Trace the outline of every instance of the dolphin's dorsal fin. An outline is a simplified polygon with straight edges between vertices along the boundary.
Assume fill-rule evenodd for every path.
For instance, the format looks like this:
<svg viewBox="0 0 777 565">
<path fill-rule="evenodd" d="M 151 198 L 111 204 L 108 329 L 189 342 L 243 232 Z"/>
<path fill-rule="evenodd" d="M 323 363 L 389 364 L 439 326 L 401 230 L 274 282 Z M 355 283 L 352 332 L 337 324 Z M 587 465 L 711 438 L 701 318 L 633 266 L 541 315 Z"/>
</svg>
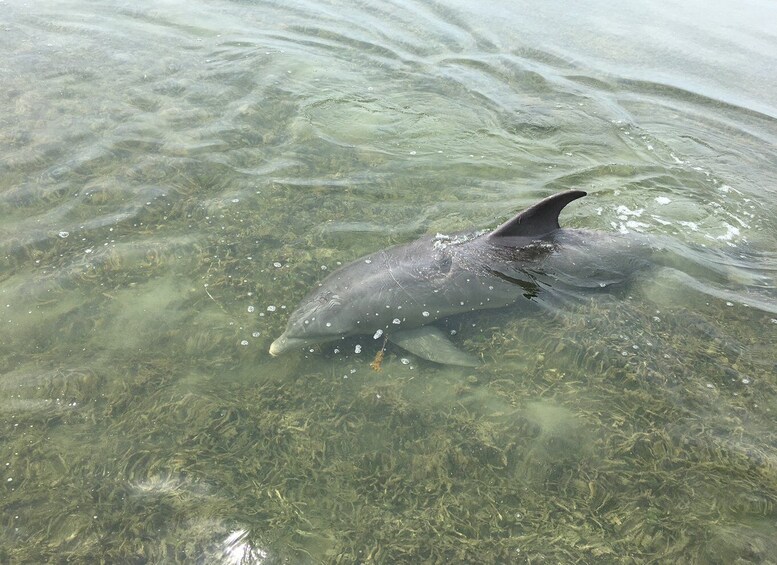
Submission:
<svg viewBox="0 0 777 565">
<path fill-rule="evenodd" d="M 563 208 L 574 200 L 586 196 L 586 192 L 578 190 L 570 190 L 546 198 L 519 213 L 518 215 L 501 225 L 489 234 L 488 238 L 519 237 L 541 237 L 559 228 L 558 216 Z"/>
</svg>

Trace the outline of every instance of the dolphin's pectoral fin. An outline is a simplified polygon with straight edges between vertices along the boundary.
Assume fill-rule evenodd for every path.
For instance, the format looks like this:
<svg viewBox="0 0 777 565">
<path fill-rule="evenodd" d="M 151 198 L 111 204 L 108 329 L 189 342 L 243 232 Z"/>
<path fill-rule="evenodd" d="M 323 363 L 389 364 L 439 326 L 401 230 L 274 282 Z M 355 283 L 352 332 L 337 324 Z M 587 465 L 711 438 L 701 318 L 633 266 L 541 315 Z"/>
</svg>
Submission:
<svg viewBox="0 0 777 565">
<path fill-rule="evenodd" d="M 432 326 L 424 326 L 414 329 L 401 331 L 389 334 L 389 340 L 404 349 L 422 358 L 438 363 L 443 364 L 472 367 L 480 365 L 478 359 L 456 348 L 455 346 L 439 328 Z"/>
</svg>

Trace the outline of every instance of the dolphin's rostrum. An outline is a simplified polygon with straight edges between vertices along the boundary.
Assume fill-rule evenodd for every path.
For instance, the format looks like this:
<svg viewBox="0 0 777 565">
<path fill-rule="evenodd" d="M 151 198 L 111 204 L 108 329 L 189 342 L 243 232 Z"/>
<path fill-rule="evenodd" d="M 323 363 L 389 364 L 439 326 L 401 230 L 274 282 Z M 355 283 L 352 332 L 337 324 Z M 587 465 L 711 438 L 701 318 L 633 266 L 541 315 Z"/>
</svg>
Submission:
<svg viewBox="0 0 777 565">
<path fill-rule="evenodd" d="M 385 334 L 390 341 L 419 356 L 439 363 L 473 366 L 479 361 L 455 347 L 433 322 L 442 318 L 473 311 L 506 307 L 556 288 L 598 288 L 622 281 L 646 264 L 635 251 L 649 248 L 647 240 L 600 232 L 559 228 L 558 215 L 567 204 L 586 195 L 584 191 L 570 190 L 545 198 L 492 231 L 431 236 L 373 253 L 342 267 L 327 277 L 301 303 L 291 315 L 285 331 L 270 347 L 270 353 L 275 356 L 294 348 L 362 334 Z"/>
</svg>

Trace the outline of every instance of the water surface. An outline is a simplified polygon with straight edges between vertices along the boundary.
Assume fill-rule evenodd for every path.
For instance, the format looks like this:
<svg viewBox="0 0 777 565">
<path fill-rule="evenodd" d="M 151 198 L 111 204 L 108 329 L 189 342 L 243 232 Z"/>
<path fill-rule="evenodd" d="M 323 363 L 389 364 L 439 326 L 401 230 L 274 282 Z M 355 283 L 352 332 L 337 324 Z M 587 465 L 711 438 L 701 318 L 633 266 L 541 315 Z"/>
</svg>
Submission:
<svg viewBox="0 0 777 565">
<path fill-rule="evenodd" d="M 199 562 L 203 563 L 636 562 L 760 563 L 777 559 L 777 355 L 777 253 L 777 74 L 777 10 L 769 2 L 618 5 L 602 1 L 574 9 L 566 3 L 374 2 L 0 2 L 0 141 L 0 449 L 2 470 L 0 561 Z M 369 368 L 382 343 L 367 336 L 270 359 L 267 350 L 306 291 L 337 266 L 389 245 L 431 234 L 492 227 L 543 196 L 573 187 L 590 192 L 561 216 L 565 226 L 655 236 L 667 242 L 671 261 L 615 292 L 582 294 L 521 316 L 510 310 L 449 320 L 457 344 L 484 361 L 473 371 L 434 365 L 389 346 L 380 373 Z"/>
</svg>

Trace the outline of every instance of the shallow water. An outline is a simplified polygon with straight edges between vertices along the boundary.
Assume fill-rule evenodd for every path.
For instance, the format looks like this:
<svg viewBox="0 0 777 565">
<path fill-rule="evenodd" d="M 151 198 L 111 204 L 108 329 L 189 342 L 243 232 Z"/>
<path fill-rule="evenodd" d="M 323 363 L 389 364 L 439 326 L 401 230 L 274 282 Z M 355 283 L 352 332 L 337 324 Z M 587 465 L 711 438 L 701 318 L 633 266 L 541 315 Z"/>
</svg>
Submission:
<svg viewBox="0 0 777 565">
<path fill-rule="evenodd" d="M 0 406 L 2 475 L 0 561 L 268 563 L 333 562 L 651 562 L 756 563 L 777 560 L 777 353 L 777 220 L 777 73 L 777 8 L 766 2 L 627 5 L 595 2 L 574 10 L 565 3 L 373 2 L 0 2 L 0 141 Z M 457 345 L 484 360 L 474 371 L 435 365 L 389 346 L 380 373 L 369 367 L 382 342 L 366 336 L 273 358 L 266 352 L 300 298 L 329 271 L 364 254 L 423 235 L 492 227 L 543 196 L 573 187 L 590 193 L 563 212 L 564 226 L 650 235 L 667 242 L 670 260 L 614 293 L 581 294 L 519 317 L 512 310 L 449 320 Z"/>
</svg>

